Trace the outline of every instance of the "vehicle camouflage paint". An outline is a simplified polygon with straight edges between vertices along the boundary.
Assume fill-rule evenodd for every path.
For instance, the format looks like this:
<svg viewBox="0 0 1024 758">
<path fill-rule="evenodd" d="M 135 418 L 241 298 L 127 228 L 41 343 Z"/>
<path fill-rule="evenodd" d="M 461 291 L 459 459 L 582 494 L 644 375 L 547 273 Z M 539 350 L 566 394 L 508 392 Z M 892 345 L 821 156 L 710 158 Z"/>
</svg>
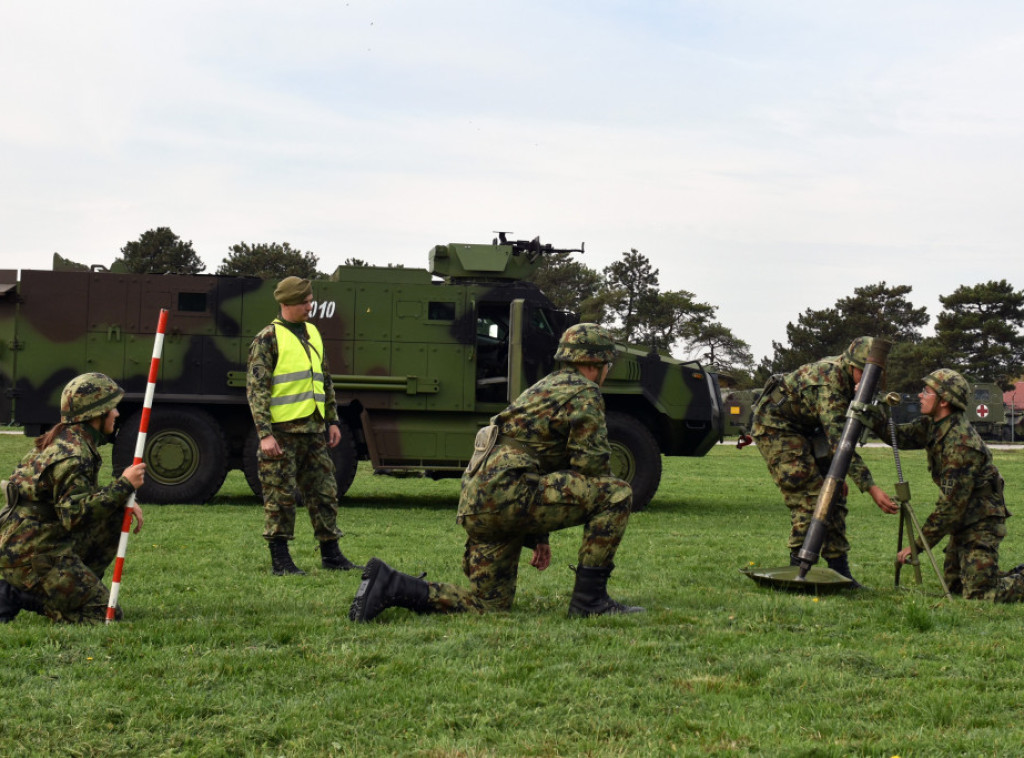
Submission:
<svg viewBox="0 0 1024 758">
<path fill-rule="evenodd" d="M 0 417 L 24 426 L 25 435 L 36 436 L 57 422 L 60 390 L 74 375 L 95 370 L 112 376 L 126 391 L 113 453 L 115 471 L 131 463 L 159 310 L 170 310 L 146 447 L 147 479 L 139 498 L 148 503 L 204 503 L 217 493 L 229 469 L 240 468 L 258 495 L 255 430 L 245 397 L 246 360 L 252 337 L 278 314 L 273 281 L 231 276 L 127 274 L 98 270 L 38 270 L 0 271 Z M 442 244 L 429 251 L 430 270 L 341 266 L 327 279 L 313 281 L 314 307 L 311 318 L 322 334 L 335 385 L 343 442 L 333 451 L 340 493 L 348 491 L 359 459 L 368 459 L 376 473 L 458 477 L 469 461 L 477 430 L 521 391 L 551 370 L 558 337 L 577 318 L 559 310 L 526 278 L 551 246 L 534 241 L 506 241 L 503 235 L 492 244 Z M 656 491 L 661 478 L 661 455 L 702 456 L 720 439 L 722 421 L 716 376 L 694 362 L 685 362 L 623 345 L 604 387 L 614 472 L 633 483 L 636 508 L 644 508 Z"/>
<path fill-rule="evenodd" d="M 749 434 L 753 424 L 753 405 L 761 394 L 763 388 L 747 389 L 721 389 L 722 400 L 722 409 L 724 421 L 724 436 L 740 436 Z"/>
</svg>

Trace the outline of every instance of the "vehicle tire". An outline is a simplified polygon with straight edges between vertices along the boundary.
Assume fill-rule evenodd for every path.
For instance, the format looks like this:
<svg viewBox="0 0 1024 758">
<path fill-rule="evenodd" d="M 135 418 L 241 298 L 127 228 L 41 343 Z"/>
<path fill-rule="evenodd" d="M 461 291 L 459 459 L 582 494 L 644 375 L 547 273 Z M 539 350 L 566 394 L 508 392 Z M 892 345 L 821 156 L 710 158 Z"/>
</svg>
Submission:
<svg viewBox="0 0 1024 758">
<path fill-rule="evenodd" d="M 633 490 L 632 511 L 641 511 L 646 507 L 657 491 L 662 473 L 662 462 L 660 449 L 653 435 L 639 420 L 625 413 L 617 412 L 608 412 L 606 418 L 609 441 L 612 453 L 611 458 L 612 474 L 630 482 Z"/>
<path fill-rule="evenodd" d="M 341 440 L 335 448 L 329 450 L 334 465 L 339 499 L 343 497 L 351 485 L 357 469 L 358 459 L 354 436 L 350 427 L 344 422 L 340 422 Z M 260 446 L 255 426 L 247 437 L 243 454 L 243 469 L 246 480 L 254 494 L 262 503 L 262 487 L 259 480 L 257 451 Z"/>
<path fill-rule="evenodd" d="M 139 502 L 157 504 L 201 504 L 210 500 L 223 484 L 227 471 L 227 448 L 224 435 L 217 421 L 205 411 L 192 408 L 162 408 L 153 410 L 150 416 L 143 459 L 147 466 L 144 484 L 138 492 Z M 138 411 L 123 424 L 114 444 L 112 460 L 115 474 L 119 475 L 133 461 L 142 412 Z"/>
</svg>

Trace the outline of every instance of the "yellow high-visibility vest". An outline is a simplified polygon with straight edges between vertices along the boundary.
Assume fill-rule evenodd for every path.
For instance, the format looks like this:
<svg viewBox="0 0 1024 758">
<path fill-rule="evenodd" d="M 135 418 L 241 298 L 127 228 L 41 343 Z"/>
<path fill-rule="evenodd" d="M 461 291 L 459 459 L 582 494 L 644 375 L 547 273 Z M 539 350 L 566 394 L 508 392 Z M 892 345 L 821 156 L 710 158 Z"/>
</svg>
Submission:
<svg viewBox="0 0 1024 758">
<path fill-rule="evenodd" d="M 319 332 L 313 324 L 306 323 L 309 350 L 308 354 L 301 341 L 288 327 L 276 319 L 274 323 L 278 349 L 278 358 L 273 374 L 270 407 L 272 423 L 277 423 L 304 418 L 318 411 L 325 418 L 325 393 L 322 369 L 323 343 Z"/>
</svg>

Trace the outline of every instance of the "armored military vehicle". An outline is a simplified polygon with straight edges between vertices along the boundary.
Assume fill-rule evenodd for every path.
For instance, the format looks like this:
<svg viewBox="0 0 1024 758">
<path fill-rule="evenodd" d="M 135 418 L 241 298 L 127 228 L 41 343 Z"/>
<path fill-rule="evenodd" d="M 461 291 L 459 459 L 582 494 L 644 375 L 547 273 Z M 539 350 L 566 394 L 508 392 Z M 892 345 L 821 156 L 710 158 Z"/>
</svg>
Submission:
<svg viewBox="0 0 1024 758">
<path fill-rule="evenodd" d="M 551 370 L 558 337 L 576 318 L 558 310 L 527 277 L 543 255 L 556 251 L 538 240 L 508 241 L 503 234 L 491 244 L 446 244 L 431 248 L 428 269 L 339 266 L 329 279 L 313 281 L 314 307 L 311 319 L 321 331 L 337 394 L 343 441 L 333 452 L 340 494 L 350 487 L 359 459 L 368 459 L 376 473 L 438 477 L 459 476 L 469 460 L 476 431 L 524 389 Z M 57 421 L 61 387 L 77 373 L 101 370 L 126 389 L 113 456 L 116 471 L 131 463 L 159 309 L 170 309 L 146 450 L 147 482 L 139 496 L 147 503 L 204 503 L 217 493 L 229 469 L 241 468 L 254 492 L 260 491 L 256 468 L 257 439 L 245 395 L 247 353 L 254 335 L 277 315 L 273 281 L 229 276 L 120 274 L 97 268 L 86 270 L 0 272 L 0 418 L 23 425 L 26 435 L 38 436 Z M 661 455 L 702 456 L 720 438 L 722 420 L 716 376 L 700 366 L 624 345 L 604 387 L 614 472 L 633 483 L 636 508 L 643 508 L 655 494 L 661 478 Z"/>
<path fill-rule="evenodd" d="M 724 423 L 723 433 L 727 436 L 739 436 L 749 434 L 752 426 L 753 405 L 761 394 L 762 388 L 722 390 L 722 404 Z"/>
</svg>

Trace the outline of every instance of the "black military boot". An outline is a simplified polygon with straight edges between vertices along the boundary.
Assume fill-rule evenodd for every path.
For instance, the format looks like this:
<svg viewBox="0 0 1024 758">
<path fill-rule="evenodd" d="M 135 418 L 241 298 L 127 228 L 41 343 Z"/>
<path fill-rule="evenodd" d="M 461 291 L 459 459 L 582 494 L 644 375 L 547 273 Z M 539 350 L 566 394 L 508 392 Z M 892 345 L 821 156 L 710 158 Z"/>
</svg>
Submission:
<svg viewBox="0 0 1024 758">
<path fill-rule="evenodd" d="M 269 541 L 269 548 L 272 560 L 272 569 L 274 575 L 305 575 L 305 572 L 298 568 L 294 563 L 290 555 L 287 539 L 277 538 Z"/>
<path fill-rule="evenodd" d="M 23 610 L 46 616 L 45 607 L 42 601 L 36 596 L 24 590 L 12 586 L 7 582 L 0 579 L 0 623 L 8 623 L 14 620 L 18 613 Z"/>
<path fill-rule="evenodd" d="M 8 623 L 14 620 L 23 607 L 20 596 L 20 592 L 5 581 L 0 580 L 0 623 Z"/>
<path fill-rule="evenodd" d="M 853 589 L 865 589 L 865 587 L 852 577 L 851 571 L 848 562 L 848 557 L 845 555 L 835 558 L 830 558 L 826 559 L 828 567 L 837 573 L 851 581 Z"/>
<path fill-rule="evenodd" d="M 576 578 L 568 613 L 568 617 L 581 617 L 617 613 L 633 613 L 644 612 L 644 608 L 636 606 L 626 606 L 609 597 L 606 590 L 607 581 L 614 567 L 613 565 L 602 567 L 581 566 L 575 568 Z"/>
<path fill-rule="evenodd" d="M 322 561 L 322 568 L 330 570 L 343 570 L 360 569 L 364 567 L 355 564 L 346 557 L 340 550 L 339 544 L 338 540 L 320 542 L 320 546 Z"/>
<path fill-rule="evenodd" d="M 380 559 L 373 557 L 368 563 L 362 575 L 362 582 L 350 607 L 349 620 L 363 622 L 372 620 L 388 607 L 403 607 L 418 613 L 429 613 L 432 609 L 428 606 L 429 586 L 423 579 L 404 574 L 393 569 Z"/>
</svg>

